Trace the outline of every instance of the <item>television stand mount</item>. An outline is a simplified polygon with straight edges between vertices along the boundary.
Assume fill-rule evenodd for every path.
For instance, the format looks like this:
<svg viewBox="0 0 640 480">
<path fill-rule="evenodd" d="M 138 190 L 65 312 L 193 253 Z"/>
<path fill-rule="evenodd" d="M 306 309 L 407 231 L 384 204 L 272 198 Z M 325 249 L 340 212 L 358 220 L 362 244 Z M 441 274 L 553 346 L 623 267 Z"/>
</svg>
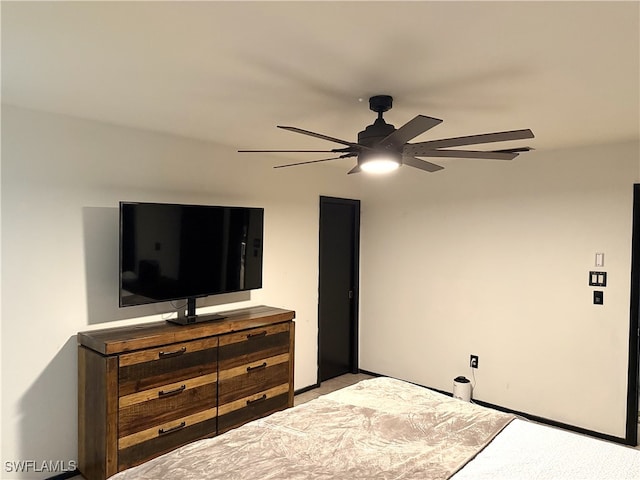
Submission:
<svg viewBox="0 0 640 480">
<path fill-rule="evenodd" d="M 181 325 L 187 325 L 212 321 L 225 319 L 225 316 L 218 314 L 212 314 L 196 315 L 196 297 L 189 297 L 187 300 L 186 310 L 179 313 L 177 317 L 175 318 L 168 319 L 169 322 Z"/>
</svg>

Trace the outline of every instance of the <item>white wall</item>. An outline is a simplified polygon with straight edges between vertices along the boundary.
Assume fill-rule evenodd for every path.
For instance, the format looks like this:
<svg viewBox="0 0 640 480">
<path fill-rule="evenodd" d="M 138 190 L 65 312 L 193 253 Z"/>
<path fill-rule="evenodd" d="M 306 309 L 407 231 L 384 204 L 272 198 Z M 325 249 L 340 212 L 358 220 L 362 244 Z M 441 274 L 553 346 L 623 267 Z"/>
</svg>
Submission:
<svg viewBox="0 0 640 480">
<path fill-rule="evenodd" d="M 316 383 L 318 205 L 320 195 L 348 196 L 349 178 L 320 167 L 273 170 L 269 161 L 257 156 L 242 156 L 229 149 L 202 142 L 3 106 L 2 115 L 2 468 L 1 478 L 47 478 L 51 472 L 17 475 L 7 472 L 5 462 L 24 460 L 77 460 L 76 332 L 84 330 L 163 318 L 167 305 L 117 308 L 118 200 L 129 200 L 263 206 L 265 213 L 264 288 L 250 293 L 208 298 L 209 310 L 225 310 L 253 304 L 267 304 L 297 311 L 295 387 L 300 388 Z"/>
<path fill-rule="evenodd" d="M 361 368 L 451 392 L 453 378 L 461 374 L 471 378 L 469 354 L 479 355 L 475 394 L 476 399 L 618 437 L 625 437 L 626 394 L 630 295 L 630 261 L 633 183 L 638 181 L 639 144 L 631 143 L 547 152 L 535 150 L 509 163 L 498 162 L 450 160 L 443 171 L 430 175 L 400 169 L 395 180 L 363 193 L 361 273 Z M 588 271 L 594 270 L 595 252 L 604 252 L 608 281 L 602 306 L 592 305 L 592 287 L 588 287 Z"/>
</svg>

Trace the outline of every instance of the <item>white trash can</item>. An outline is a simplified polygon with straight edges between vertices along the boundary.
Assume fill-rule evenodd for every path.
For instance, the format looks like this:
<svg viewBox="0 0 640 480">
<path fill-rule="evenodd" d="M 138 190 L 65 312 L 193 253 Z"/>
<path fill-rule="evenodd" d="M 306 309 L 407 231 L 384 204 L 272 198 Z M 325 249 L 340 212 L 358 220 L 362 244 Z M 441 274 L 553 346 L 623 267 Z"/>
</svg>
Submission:
<svg viewBox="0 0 640 480">
<path fill-rule="evenodd" d="M 471 385 L 470 380 L 463 376 L 459 376 L 454 379 L 453 388 L 453 397 L 470 403 L 471 397 Z"/>
</svg>

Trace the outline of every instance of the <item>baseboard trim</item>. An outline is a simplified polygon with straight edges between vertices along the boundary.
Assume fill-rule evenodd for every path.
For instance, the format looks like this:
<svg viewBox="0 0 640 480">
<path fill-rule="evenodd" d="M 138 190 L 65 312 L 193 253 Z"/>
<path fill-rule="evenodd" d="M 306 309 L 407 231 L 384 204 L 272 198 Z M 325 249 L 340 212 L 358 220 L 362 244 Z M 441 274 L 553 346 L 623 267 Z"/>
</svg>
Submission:
<svg viewBox="0 0 640 480">
<path fill-rule="evenodd" d="M 298 395 L 312 390 L 320 387 L 320 384 L 318 383 L 314 384 L 313 384 L 294 391 L 294 395 Z"/>
<path fill-rule="evenodd" d="M 75 470 L 64 472 L 57 475 L 50 477 L 48 477 L 44 480 L 64 480 L 72 478 L 80 475 L 80 471 L 76 468 Z"/>
<path fill-rule="evenodd" d="M 501 406 L 478 400 L 473 400 L 476 404 L 508 413 L 514 414 L 532 421 L 567 430 L 620 444 L 628 446 L 636 446 L 623 437 L 618 437 L 572 425 L 531 414 L 510 409 Z"/>
</svg>

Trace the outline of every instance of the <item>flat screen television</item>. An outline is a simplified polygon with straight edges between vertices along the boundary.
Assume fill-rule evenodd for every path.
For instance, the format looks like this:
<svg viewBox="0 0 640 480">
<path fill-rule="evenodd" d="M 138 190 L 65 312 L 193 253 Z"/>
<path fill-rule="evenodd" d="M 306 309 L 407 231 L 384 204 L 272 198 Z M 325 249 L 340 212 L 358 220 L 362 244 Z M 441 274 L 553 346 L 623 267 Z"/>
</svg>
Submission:
<svg viewBox="0 0 640 480">
<path fill-rule="evenodd" d="M 119 253 L 119 303 L 121 307 L 186 299 L 186 312 L 175 319 L 176 323 L 191 323 L 213 319 L 217 316 L 198 317 L 195 313 L 195 298 L 262 288 L 263 229 L 264 208 L 172 204 L 136 202 L 120 202 L 119 209 L 120 220 Z"/>
</svg>

